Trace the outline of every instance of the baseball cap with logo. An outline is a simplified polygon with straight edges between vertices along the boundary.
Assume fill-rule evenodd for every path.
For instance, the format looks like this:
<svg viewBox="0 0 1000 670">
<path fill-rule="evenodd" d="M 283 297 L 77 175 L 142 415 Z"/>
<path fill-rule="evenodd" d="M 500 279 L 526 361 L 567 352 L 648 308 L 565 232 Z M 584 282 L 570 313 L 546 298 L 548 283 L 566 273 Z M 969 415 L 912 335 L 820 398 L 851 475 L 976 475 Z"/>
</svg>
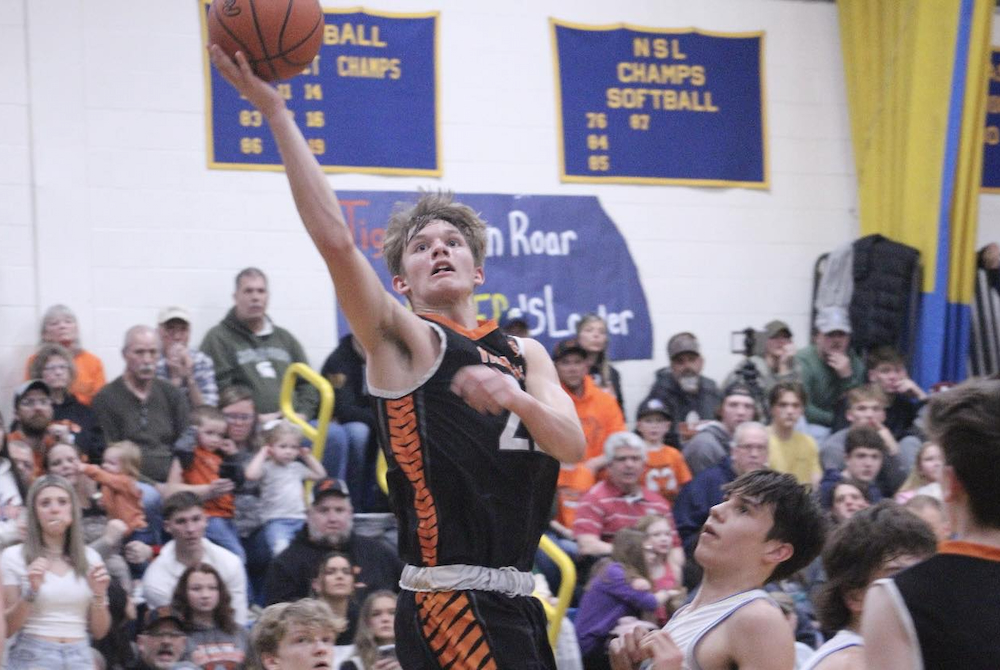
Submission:
<svg viewBox="0 0 1000 670">
<path fill-rule="evenodd" d="M 345 498 L 349 498 L 349 491 L 346 483 L 342 480 L 334 478 L 325 478 L 315 483 L 312 489 L 312 504 L 318 503 L 322 498 L 333 495 Z"/>
</svg>

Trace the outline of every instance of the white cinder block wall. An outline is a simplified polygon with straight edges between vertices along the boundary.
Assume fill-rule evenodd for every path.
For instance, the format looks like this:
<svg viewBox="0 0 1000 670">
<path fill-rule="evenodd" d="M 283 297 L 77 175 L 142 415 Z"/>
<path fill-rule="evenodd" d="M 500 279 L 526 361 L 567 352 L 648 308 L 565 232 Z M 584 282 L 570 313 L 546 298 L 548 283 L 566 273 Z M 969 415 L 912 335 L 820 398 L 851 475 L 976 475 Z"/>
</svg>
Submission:
<svg viewBox="0 0 1000 670">
<path fill-rule="evenodd" d="M 730 331 L 779 317 L 789 320 L 800 344 L 806 341 L 812 266 L 818 255 L 857 235 L 856 197 L 835 5 L 791 0 L 533 1 L 386 0 L 371 7 L 394 12 L 441 10 L 441 86 L 444 177 L 440 180 L 352 175 L 331 176 L 331 185 L 345 189 L 414 190 L 421 186 L 469 192 L 596 195 L 629 243 L 647 292 L 654 324 L 655 359 L 621 363 L 630 418 L 665 358 L 665 340 L 676 330 L 689 329 L 701 336 L 710 377 L 722 378 L 738 359 L 729 352 Z M 271 317 L 297 335 L 317 367 L 335 344 L 334 296 L 323 266 L 300 226 L 282 173 L 208 171 L 206 166 L 202 48 L 197 1 L 139 2 L 120 0 L 0 0 L 0 407 L 9 421 L 11 392 L 37 339 L 38 319 L 48 305 L 64 301 L 79 314 L 84 345 L 102 357 L 110 379 L 121 373 L 120 343 L 127 326 L 153 322 L 160 306 L 180 302 L 194 310 L 194 342 L 230 307 L 233 275 L 243 266 L 258 265 L 271 276 Z M 623 21 L 649 27 L 696 27 L 721 31 L 766 30 L 766 85 L 771 187 L 768 191 L 657 186 L 563 185 L 558 180 L 554 77 L 547 17 L 594 24 Z"/>
</svg>

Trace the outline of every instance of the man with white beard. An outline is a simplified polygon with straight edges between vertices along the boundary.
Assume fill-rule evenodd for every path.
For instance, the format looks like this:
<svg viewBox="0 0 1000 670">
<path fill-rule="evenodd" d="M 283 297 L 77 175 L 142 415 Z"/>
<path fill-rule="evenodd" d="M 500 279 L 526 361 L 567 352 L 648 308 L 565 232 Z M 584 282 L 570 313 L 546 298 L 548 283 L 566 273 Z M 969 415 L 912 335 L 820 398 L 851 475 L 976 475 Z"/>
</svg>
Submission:
<svg viewBox="0 0 1000 670">
<path fill-rule="evenodd" d="M 655 380 L 647 398 L 656 398 L 672 409 L 676 421 L 689 424 L 713 419 L 721 400 L 721 395 L 718 387 L 714 381 L 701 375 L 704 364 L 697 338 L 691 332 L 682 332 L 674 335 L 668 340 L 667 349 L 670 365 L 657 371 Z"/>
</svg>

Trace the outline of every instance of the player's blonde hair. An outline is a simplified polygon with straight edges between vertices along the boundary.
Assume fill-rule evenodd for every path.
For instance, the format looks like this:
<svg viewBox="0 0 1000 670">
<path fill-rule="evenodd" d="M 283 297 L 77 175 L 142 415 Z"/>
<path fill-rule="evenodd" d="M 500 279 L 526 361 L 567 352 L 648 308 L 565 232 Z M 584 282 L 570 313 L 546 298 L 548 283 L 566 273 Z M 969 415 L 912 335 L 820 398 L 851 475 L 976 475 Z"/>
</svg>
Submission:
<svg viewBox="0 0 1000 670">
<path fill-rule="evenodd" d="M 410 239 L 433 221 L 444 221 L 456 226 L 471 249 L 476 267 L 481 267 L 485 258 L 486 238 L 486 223 L 468 206 L 454 202 L 453 194 L 449 192 L 427 192 L 422 194 L 416 204 L 399 203 L 389 219 L 383 246 L 383 254 L 391 276 L 401 275 L 403 250 Z"/>
</svg>

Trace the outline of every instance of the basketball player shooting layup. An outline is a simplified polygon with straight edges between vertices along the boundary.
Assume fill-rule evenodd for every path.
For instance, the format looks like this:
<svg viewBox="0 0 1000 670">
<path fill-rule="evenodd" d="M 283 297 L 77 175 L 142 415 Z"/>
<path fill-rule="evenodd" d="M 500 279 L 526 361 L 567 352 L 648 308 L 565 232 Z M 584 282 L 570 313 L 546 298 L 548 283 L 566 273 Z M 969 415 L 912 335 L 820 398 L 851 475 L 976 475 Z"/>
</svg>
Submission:
<svg viewBox="0 0 1000 670">
<path fill-rule="evenodd" d="M 547 524 L 559 469 L 557 461 L 576 462 L 583 458 L 585 441 L 572 402 L 560 387 L 553 364 L 539 342 L 503 336 L 493 322 L 478 323 L 473 293 L 484 282 L 485 225 L 471 209 L 442 194 L 424 194 L 415 206 L 392 215 L 383 246 L 395 290 L 410 302 L 412 313 L 384 290 L 373 268 L 356 246 L 332 189 L 276 90 L 255 76 L 241 53 L 233 61 L 213 44 L 210 57 L 223 76 L 265 116 L 279 148 L 300 217 L 330 271 L 340 305 L 366 353 L 368 386 L 378 402 L 379 438 L 389 464 L 390 496 L 399 521 L 399 550 L 406 563 L 396 619 L 396 649 L 403 668 L 555 668 L 540 603 L 530 596 L 534 582 L 529 572 L 541 533 Z"/>
</svg>

